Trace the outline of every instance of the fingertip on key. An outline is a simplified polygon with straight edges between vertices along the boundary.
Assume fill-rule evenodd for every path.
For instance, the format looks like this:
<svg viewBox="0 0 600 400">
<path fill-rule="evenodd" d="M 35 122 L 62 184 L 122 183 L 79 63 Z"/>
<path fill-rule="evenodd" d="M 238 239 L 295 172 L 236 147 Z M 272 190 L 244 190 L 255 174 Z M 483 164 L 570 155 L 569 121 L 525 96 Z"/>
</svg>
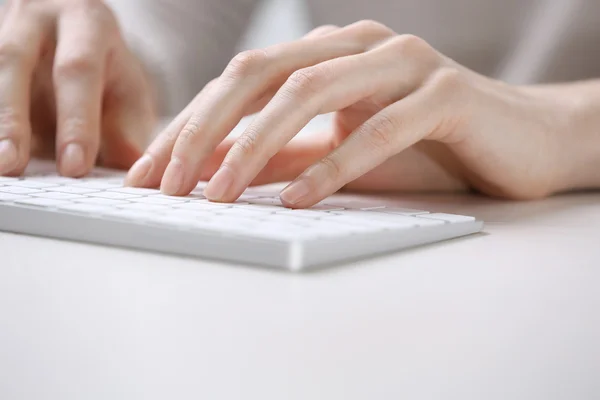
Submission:
<svg viewBox="0 0 600 400">
<path fill-rule="evenodd" d="M 0 142 L 0 175 L 8 173 L 15 169 L 18 165 L 19 158 L 18 155 L 18 150 L 15 144 L 12 140 L 8 139 L 2 139 Z"/>
<path fill-rule="evenodd" d="M 183 186 L 184 180 L 184 168 L 183 164 L 179 158 L 173 157 L 167 167 L 163 176 L 160 189 L 164 194 L 173 196 L 178 195 Z"/>
<path fill-rule="evenodd" d="M 126 177 L 125 182 L 125 186 L 143 186 L 147 185 L 148 178 L 152 169 L 153 165 L 153 159 L 149 154 L 145 154 L 136 161 L 130 169 Z"/>
<path fill-rule="evenodd" d="M 300 179 L 293 182 L 285 188 L 284 188 L 280 194 L 280 198 L 284 204 L 294 207 L 307 198 L 310 193 L 310 186 L 304 180 Z"/>
<path fill-rule="evenodd" d="M 69 143 L 64 149 L 59 161 L 59 168 L 60 172 L 63 176 L 78 177 L 85 175 L 87 167 L 86 164 L 84 148 L 80 144 L 74 143 Z"/>
<path fill-rule="evenodd" d="M 204 195 L 210 200 L 215 201 L 223 201 L 225 197 L 228 193 L 230 189 L 233 185 L 235 176 L 233 172 L 229 166 L 223 164 L 215 174 L 210 180 L 204 191 Z"/>
</svg>

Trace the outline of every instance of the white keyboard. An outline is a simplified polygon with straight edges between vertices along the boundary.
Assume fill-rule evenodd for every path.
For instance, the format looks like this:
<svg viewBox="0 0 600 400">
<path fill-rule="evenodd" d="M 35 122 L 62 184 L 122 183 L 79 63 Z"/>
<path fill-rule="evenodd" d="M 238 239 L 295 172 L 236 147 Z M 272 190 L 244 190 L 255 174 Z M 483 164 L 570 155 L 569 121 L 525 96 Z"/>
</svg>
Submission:
<svg viewBox="0 0 600 400">
<path fill-rule="evenodd" d="M 309 210 L 292 210 L 283 207 L 276 191 L 258 187 L 248 189 L 237 202 L 232 204 L 213 203 L 203 198 L 203 182 L 187 197 L 163 196 L 158 190 L 123 187 L 124 173 L 98 168 L 85 179 L 64 178 L 57 174 L 53 163 L 33 161 L 22 178 L 0 177 L 0 230 L 28 234 L 222 260 L 297 270 L 388 252 L 479 232 L 484 224 L 472 217 L 385 206 L 362 201 L 359 197 L 351 199 L 333 196 Z"/>
</svg>

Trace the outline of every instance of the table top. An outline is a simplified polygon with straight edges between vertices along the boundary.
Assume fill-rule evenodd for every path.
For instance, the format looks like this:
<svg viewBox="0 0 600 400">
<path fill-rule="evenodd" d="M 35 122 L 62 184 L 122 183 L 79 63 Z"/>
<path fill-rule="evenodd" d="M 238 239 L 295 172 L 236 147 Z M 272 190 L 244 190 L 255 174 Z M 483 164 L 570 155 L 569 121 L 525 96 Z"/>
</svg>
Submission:
<svg viewBox="0 0 600 400">
<path fill-rule="evenodd" d="M 329 399 L 600 399 L 600 193 L 581 193 L 532 202 L 505 202 L 470 196 L 403 196 L 405 205 L 476 216 L 486 222 L 485 233 L 304 274 L 299 274 L 4 233 L 0 233 L 0 398 L 5 399 Z"/>
</svg>

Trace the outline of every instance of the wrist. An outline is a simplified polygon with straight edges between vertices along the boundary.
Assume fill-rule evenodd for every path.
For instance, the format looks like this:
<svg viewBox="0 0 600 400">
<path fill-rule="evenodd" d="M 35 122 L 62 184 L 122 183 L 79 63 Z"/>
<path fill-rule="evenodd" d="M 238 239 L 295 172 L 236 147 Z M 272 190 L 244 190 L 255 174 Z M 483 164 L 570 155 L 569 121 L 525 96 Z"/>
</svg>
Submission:
<svg viewBox="0 0 600 400">
<path fill-rule="evenodd" d="M 564 155 L 566 165 L 570 166 L 569 173 L 565 178 L 560 190 L 570 190 L 600 188 L 600 80 L 579 83 L 571 85 L 564 91 L 563 96 L 568 104 L 567 125 L 561 134 L 567 150 Z"/>
<path fill-rule="evenodd" d="M 574 190 L 600 188 L 600 80 L 581 82 L 570 84 L 546 85 L 528 88 L 542 100 L 550 104 L 550 108 L 543 107 L 545 113 L 551 113 L 552 124 L 550 136 L 555 143 L 556 152 L 553 156 L 556 174 L 551 191 L 555 193 Z"/>
</svg>

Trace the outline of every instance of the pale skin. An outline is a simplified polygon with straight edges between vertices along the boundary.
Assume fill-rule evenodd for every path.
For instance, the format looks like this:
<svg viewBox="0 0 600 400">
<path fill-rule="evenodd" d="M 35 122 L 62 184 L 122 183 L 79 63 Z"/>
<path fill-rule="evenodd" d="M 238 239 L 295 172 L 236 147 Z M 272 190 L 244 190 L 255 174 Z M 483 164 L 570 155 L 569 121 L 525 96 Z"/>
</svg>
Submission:
<svg viewBox="0 0 600 400">
<path fill-rule="evenodd" d="M 103 2 L 96 0 L 11 0 L 2 9 L 0 22 L 0 175 L 20 175 L 32 157 L 56 157 L 59 172 L 65 176 L 78 177 L 85 175 L 98 161 L 107 166 L 127 168 L 141 155 L 140 143 L 144 140 L 139 133 L 151 131 L 156 119 L 151 83 L 141 64 L 125 45 L 113 14 Z"/>
<path fill-rule="evenodd" d="M 284 204 L 296 208 L 309 207 L 342 188 L 363 191 L 452 191 L 472 189 L 493 196 L 511 199 L 541 198 L 565 190 L 600 188 L 600 81 L 538 86 L 511 86 L 478 74 L 444 56 L 418 37 L 399 34 L 374 21 L 363 21 L 344 27 L 321 27 L 297 41 L 239 54 L 150 145 L 128 173 L 127 185 L 159 188 L 168 195 L 187 195 L 201 179 L 210 179 L 205 195 L 213 201 L 233 202 L 249 185 L 292 180 L 280 195 Z M 35 83 L 29 70 L 45 71 L 54 88 L 39 96 L 56 109 L 40 107 L 40 116 L 57 121 L 56 150 L 59 171 L 68 176 L 81 176 L 90 170 L 99 154 L 112 165 L 127 167 L 138 157 L 133 131 L 148 130 L 140 123 L 154 119 L 151 83 L 139 64 L 127 50 L 110 13 L 100 1 L 12 1 L 0 30 L 0 56 L 4 46 L 25 36 L 10 33 L 25 29 L 27 42 L 12 45 L 19 52 L 3 51 L 4 74 L 22 84 L 1 96 L 4 120 L 0 138 L 14 142 L 18 150 L 15 161 L 0 140 L 0 174 L 19 174 L 28 162 L 32 139 L 44 143 L 52 134 L 36 130 L 38 113 L 28 114 L 28 105 L 37 103 L 18 90 Z M 43 10 L 51 28 L 64 23 L 64 30 L 48 29 L 42 34 L 47 51 L 39 52 L 39 28 L 19 22 L 27 19 L 10 17 L 12 7 L 22 13 L 37 7 Z M 293 139 L 314 116 L 335 112 L 335 122 L 330 132 L 300 140 Z M 225 139 L 242 117 L 257 114 L 239 139 Z M 65 162 L 65 148 L 75 142 L 85 149 L 78 162 Z M 60 36 L 68 28 L 75 32 L 84 28 L 86 34 Z M 23 67 L 10 69 L 13 52 Z M 116 97 L 109 88 L 120 88 Z"/>
</svg>

